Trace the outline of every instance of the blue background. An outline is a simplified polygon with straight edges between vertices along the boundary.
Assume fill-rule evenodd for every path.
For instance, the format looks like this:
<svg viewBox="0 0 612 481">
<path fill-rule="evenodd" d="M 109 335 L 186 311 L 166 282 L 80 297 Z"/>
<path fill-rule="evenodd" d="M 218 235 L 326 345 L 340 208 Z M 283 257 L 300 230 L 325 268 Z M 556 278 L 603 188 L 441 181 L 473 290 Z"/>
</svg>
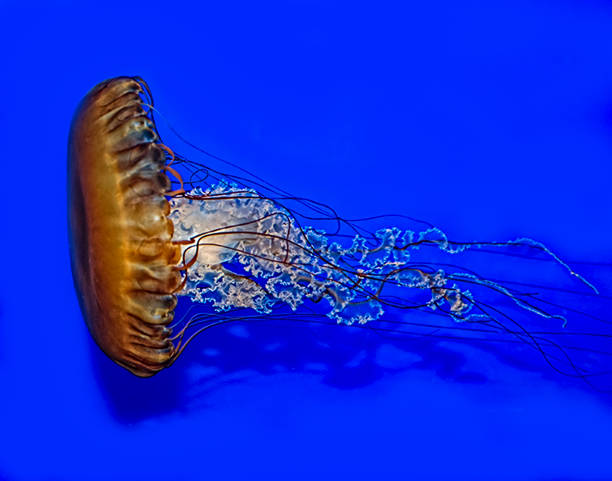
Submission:
<svg viewBox="0 0 612 481">
<path fill-rule="evenodd" d="M 137 379 L 112 364 L 93 345 L 79 312 L 69 268 L 66 217 L 66 141 L 72 113 L 82 95 L 100 80 L 117 75 L 140 75 L 148 81 L 160 110 L 186 138 L 290 191 L 332 204 L 348 217 L 391 211 L 429 220 L 457 238 L 502 240 L 525 235 L 541 240 L 569 260 L 612 262 L 612 4 L 594 0 L 375 2 L 293 1 L 277 2 L 44 2 L 2 2 L 0 108 L 4 173 L 0 309 L 0 478 L 20 480 L 363 479 L 612 479 L 612 401 L 548 373 L 502 363 L 493 354 L 466 349 L 461 369 L 479 373 L 479 383 L 458 376 L 453 360 L 438 360 L 435 348 L 423 355 L 430 362 L 415 364 L 416 355 L 362 333 L 308 329 L 278 324 L 222 329 L 200 338 L 185 359 L 151 380 Z M 591 271 L 604 292 L 610 293 L 610 267 Z"/>
</svg>

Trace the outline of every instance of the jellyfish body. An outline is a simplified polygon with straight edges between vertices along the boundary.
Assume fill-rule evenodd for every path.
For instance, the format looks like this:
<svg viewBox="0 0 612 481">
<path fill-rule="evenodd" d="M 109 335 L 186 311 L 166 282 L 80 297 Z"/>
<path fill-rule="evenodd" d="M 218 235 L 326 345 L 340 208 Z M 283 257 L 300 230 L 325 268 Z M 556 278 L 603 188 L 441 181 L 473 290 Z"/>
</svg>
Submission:
<svg viewBox="0 0 612 481">
<path fill-rule="evenodd" d="M 122 77 L 99 83 L 83 100 L 73 120 L 69 145 L 69 169 L 71 253 L 73 274 L 83 313 L 94 340 L 113 361 L 139 376 L 150 376 L 173 363 L 193 338 L 211 327 L 238 319 L 264 319 L 285 306 L 301 320 L 326 319 L 334 323 L 402 332 L 406 326 L 418 326 L 427 336 L 458 328 L 467 339 L 474 334 L 505 337 L 533 348 L 550 364 L 561 363 L 576 377 L 585 377 L 587 370 L 574 366 L 564 346 L 535 331 L 528 330 L 507 313 L 513 310 L 564 326 L 566 322 L 558 307 L 519 283 L 501 282 L 456 264 L 453 259 L 473 251 L 508 253 L 513 248 L 537 253 L 596 293 L 596 289 L 541 243 L 525 238 L 501 242 L 451 242 L 441 230 L 428 224 L 419 230 L 383 227 L 374 231 L 364 228 L 364 222 L 343 220 L 332 210 L 314 201 L 297 198 L 270 186 L 255 176 L 231 175 L 175 154 L 161 142 L 153 117 L 153 104 L 147 84 L 139 78 Z M 207 303 L 213 314 L 200 314 L 172 323 L 178 296 L 186 296 L 196 303 Z M 399 322 L 407 311 L 433 312 L 446 318 L 446 324 Z M 332 223 L 331 232 L 305 225 L 304 220 Z M 309 211 L 309 215 L 289 206 L 292 202 Z M 173 188 L 170 173 L 179 184 Z M 384 316 L 396 313 L 395 320 Z"/>
<path fill-rule="evenodd" d="M 173 293 L 181 283 L 181 274 L 174 267 L 180 257 L 180 247 L 172 242 L 173 225 L 168 219 L 169 205 L 164 195 L 170 183 L 162 171 L 166 156 L 156 139 L 156 134 L 143 106 L 141 85 L 132 78 L 122 77 L 103 82 L 92 89 L 82 101 L 73 120 L 69 143 L 69 220 L 72 269 L 83 315 L 96 342 L 111 359 L 139 376 L 149 376 L 163 368 L 172 355 L 173 347 L 168 338 L 170 331 L 166 326 L 172 321 L 176 298 Z"/>
</svg>

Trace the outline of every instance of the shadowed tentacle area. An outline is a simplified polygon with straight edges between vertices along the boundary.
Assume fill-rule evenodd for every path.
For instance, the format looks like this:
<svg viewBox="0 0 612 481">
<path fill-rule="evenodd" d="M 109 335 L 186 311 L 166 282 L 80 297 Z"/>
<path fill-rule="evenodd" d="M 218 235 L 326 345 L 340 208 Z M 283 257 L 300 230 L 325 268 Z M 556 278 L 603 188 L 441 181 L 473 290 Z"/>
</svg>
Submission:
<svg viewBox="0 0 612 481">
<path fill-rule="evenodd" d="M 338 323 L 372 330 L 381 334 L 412 335 L 448 339 L 525 344 L 556 371 L 567 376 L 581 378 L 593 388 L 592 378 L 608 375 L 606 370 L 573 357 L 581 354 L 605 357 L 606 333 L 575 324 L 568 331 L 566 315 L 573 309 L 555 303 L 546 293 L 555 287 L 507 280 L 500 281 L 485 274 L 507 256 L 514 259 L 511 266 L 523 259 L 534 275 L 532 262 L 541 262 L 542 275 L 551 269 L 564 273 L 568 281 L 578 280 L 591 296 L 599 296 L 597 289 L 542 243 L 525 237 L 499 242 L 458 242 L 449 240 L 443 231 L 433 226 L 419 230 L 386 228 L 370 231 L 360 228 L 359 222 L 321 215 L 333 224 L 335 219 L 353 230 L 353 235 L 301 225 L 299 211 L 285 207 L 291 198 L 285 196 L 267 197 L 253 188 L 210 175 L 211 182 L 205 182 L 170 200 L 175 240 L 183 245 L 182 263 L 188 267 L 184 286 L 178 294 L 213 307 L 190 317 L 186 315 L 176 321 L 174 339 L 177 357 L 195 337 L 213 327 L 235 321 L 283 318 L 314 323 L 325 323 L 325 317 Z M 444 322 L 420 322 L 399 313 L 411 309 L 416 316 L 431 314 L 448 317 Z M 456 257 L 475 264 L 470 268 L 456 264 Z M 580 344 L 588 335 L 594 340 L 593 348 Z M 287 306 L 296 314 L 287 315 Z M 540 329 L 530 324 L 542 322 Z M 197 176 L 205 169 L 198 167 Z"/>
</svg>

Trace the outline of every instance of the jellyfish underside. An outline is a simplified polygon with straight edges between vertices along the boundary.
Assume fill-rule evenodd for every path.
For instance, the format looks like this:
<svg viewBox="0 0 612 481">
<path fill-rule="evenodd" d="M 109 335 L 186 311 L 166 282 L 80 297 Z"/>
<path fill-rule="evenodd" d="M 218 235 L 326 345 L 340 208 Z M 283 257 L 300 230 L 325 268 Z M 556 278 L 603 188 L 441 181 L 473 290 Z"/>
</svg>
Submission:
<svg viewBox="0 0 612 481">
<path fill-rule="evenodd" d="M 587 324 L 593 331 L 567 328 L 567 313 L 580 311 L 566 308 L 545 297 L 556 287 L 537 284 L 537 279 L 501 280 L 482 274 L 492 265 L 512 262 L 538 265 L 525 272 L 555 269 L 574 282 L 577 295 L 597 295 L 597 289 L 543 244 L 525 237 L 503 242 L 453 242 L 437 227 L 401 216 L 394 217 L 410 227 L 377 227 L 384 217 L 350 220 L 342 218 L 328 206 L 287 193 L 243 169 L 185 142 L 208 161 L 204 163 L 179 155 L 162 144 L 153 117 L 155 111 L 149 89 L 140 78 L 135 80 L 144 87 L 139 93 L 155 132 L 152 142 L 167 156 L 163 167 L 157 168 L 173 181 L 163 191 L 169 203 L 166 216 L 172 224 L 173 268 L 183 279 L 165 294 L 186 297 L 201 307 L 198 313 L 164 324 L 171 347 L 160 369 L 173 363 L 193 339 L 210 328 L 232 322 L 263 321 L 281 316 L 287 320 L 333 323 L 380 332 L 464 340 L 501 339 L 526 346 L 540 354 L 551 367 L 566 375 L 587 381 L 606 373 L 592 364 L 575 364 L 572 351 L 589 352 L 582 340 L 589 336 L 599 342 L 608 337 L 604 321 L 590 316 Z M 437 315 L 435 322 L 412 319 L 416 313 Z M 137 375 L 151 375 L 159 368 L 142 374 L 119 362 Z M 462 267 L 461 258 L 473 263 L 470 268 Z M 608 351 L 592 349 L 605 357 Z M 574 347 L 567 339 L 579 340 Z M 539 329 L 525 327 L 535 324 Z"/>
</svg>

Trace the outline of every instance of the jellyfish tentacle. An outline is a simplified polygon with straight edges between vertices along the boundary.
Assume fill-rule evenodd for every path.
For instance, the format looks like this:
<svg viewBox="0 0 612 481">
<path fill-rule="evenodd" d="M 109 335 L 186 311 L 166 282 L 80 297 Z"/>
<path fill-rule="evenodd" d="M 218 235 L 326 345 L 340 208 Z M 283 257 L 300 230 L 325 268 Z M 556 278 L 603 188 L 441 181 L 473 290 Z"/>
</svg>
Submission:
<svg viewBox="0 0 612 481">
<path fill-rule="evenodd" d="M 443 302 L 448 303 L 450 315 L 456 320 L 465 320 L 465 315 L 471 306 L 469 292 L 448 283 L 454 279 L 492 288 L 513 299 L 521 307 L 542 315 L 542 311 L 526 304 L 500 285 L 484 282 L 468 273 L 448 275 L 439 269 L 429 273 L 410 265 L 412 250 L 423 244 L 433 244 L 446 253 L 455 254 L 468 249 L 469 245 L 452 246 L 440 229 L 431 228 L 418 234 L 393 228 L 377 231 L 369 239 L 356 235 L 349 246 L 343 247 L 336 242 L 330 242 L 323 231 L 301 227 L 290 213 L 280 208 L 277 203 L 260 195 L 254 190 L 221 183 L 205 191 L 196 189 L 172 200 L 171 218 L 177 227 L 178 240 L 193 242 L 183 250 L 184 267 L 193 267 L 193 272 L 186 272 L 188 279 L 182 293 L 202 302 L 211 302 L 219 310 L 248 306 L 266 313 L 273 304 L 288 303 L 294 310 L 307 299 L 318 302 L 325 297 L 331 306 L 328 316 L 337 321 L 350 324 L 357 322 L 363 323 L 379 318 L 384 312 L 383 306 L 407 308 L 422 304 L 396 301 L 382 293 L 385 287 L 397 288 L 428 289 L 432 298 L 423 304 L 435 309 Z M 236 263 L 251 275 L 222 277 L 214 266 Z"/>
</svg>

